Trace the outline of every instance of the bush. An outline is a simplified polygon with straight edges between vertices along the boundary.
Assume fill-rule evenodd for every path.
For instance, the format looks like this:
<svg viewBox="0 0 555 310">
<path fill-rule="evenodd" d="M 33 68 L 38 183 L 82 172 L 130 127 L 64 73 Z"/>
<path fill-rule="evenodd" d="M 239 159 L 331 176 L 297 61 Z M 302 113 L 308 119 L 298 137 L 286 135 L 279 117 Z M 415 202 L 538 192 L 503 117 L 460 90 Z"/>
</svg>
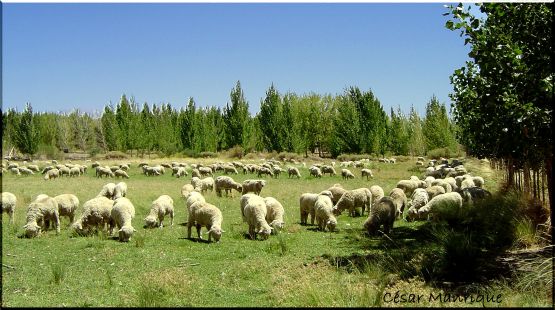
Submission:
<svg viewBox="0 0 555 310">
<path fill-rule="evenodd" d="M 184 157 L 196 158 L 199 157 L 199 156 L 198 152 L 194 151 L 195 150 L 189 149 L 187 148 L 180 152 L 180 154 Z"/>
<path fill-rule="evenodd" d="M 300 161 L 302 160 L 302 156 L 298 154 L 294 153 L 286 152 L 282 152 L 277 155 L 277 158 L 282 161 L 289 161 L 293 160 Z"/>
<path fill-rule="evenodd" d="M 237 145 L 229 149 L 225 152 L 225 156 L 229 158 L 236 158 L 240 159 L 243 158 L 244 154 L 245 154 L 244 149 L 239 145 Z"/>
<path fill-rule="evenodd" d="M 438 149 L 433 149 L 428 151 L 426 154 L 427 157 L 431 159 L 440 159 L 441 157 L 446 158 L 450 158 L 451 156 L 451 151 L 447 148 L 436 148 Z"/>
<path fill-rule="evenodd" d="M 218 156 L 218 154 L 214 152 L 206 151 L 205 152 L 201 152 L 199 155 L 200 157 L 205 158 L 213 158 Z"/>
<path fill-rule="evenodd" d="M 120 151 L 111 151 L 107 153 L 106 152 L 105 157 L 104 155 L 105 159 L 127 159 L 128 157 L 128 155 Z"/>
<path fill-rule="evenodd" d="M 363 159 L 370 159 L 371 157 L 371 155 L 367 154 L 342 154 L 338 156 L 337 155 L 337 160 L 340 161 L 355 161 Z"/>
<path fill-rule="evenodd" d="M 52 159 L 59 159 L 60 153 L 56 146 L 52 145 L 46 145 L 42 144 L 38 146 L 38 149 L 37 154 L 42 154 L 46 155 L 47 158 Z"/>
</svg>

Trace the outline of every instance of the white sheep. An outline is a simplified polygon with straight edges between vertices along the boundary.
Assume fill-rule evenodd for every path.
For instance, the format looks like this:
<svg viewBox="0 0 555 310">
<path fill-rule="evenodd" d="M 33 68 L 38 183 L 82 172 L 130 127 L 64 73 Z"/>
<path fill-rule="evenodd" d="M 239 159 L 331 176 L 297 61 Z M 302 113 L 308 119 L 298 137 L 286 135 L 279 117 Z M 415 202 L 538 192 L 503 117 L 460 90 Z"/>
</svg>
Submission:
<svg viewBox="0 0 555 310">
<path fill-rule="evenodd" d="M 408 203 L 408 207 L 409 207 L 406 218 L 408 222 L 409 221 L 415 220 L 418 216 L 418 210 L 422 207 L 428 203 L 429 199 L 428 192 L 424 189 L 418 188 L 413 192 L 410 203 L 409 201 Z"/>
<path fill-rule="evenodd" d="M 315 213 L 314 204 L 319 195 L 325 195 L 331 198 L 333 197 L 333 193 L 327 190 L 319 193 L 320 194 L 310 193 L 302 193 L 299 199 L 300 213 L 300 219 L 301 224 L 307 224 L 308 215 L 310 214 L 311 218 L 311 225 L 314 225 Z"/>
<path fill-rule="evenodd" d="M 371 170 L 366 168 L 365 168 L 361 170 L 361 175 L 362 177 L 366 176 L 368 181 L 369 177 L 373 178 L 373 175 Z"/>
<path fill-rule="evenodd" d="M 264 201 L 260 196 L 255 195 L 250 197 L 249 197 L 243 211 L 247 222 L 249 227 L 248 231 L 251 239 L 255 241 L 257 233 L 261 235 L 262 239 L 267 239 L 272 232 L 273 228 L 269 226 L 266 220 L 267 208 Z"/>
<path fill-rule="evenodd" d="M 322 175 L 321 169 L 315 166 L 311 166 L 309 169 L 310 175 L 321 179 Z"/>
<path fill-rule="evenodd" d="M 337 221 L 333 213 L 333 204 L 331 198 L 327 195 L 318 195 L 314 205 L 316 220 L 318 226 L 321 231 L 325 231 L 327 227 L 330 231 L 334 231 L 337 224 Z"/>
<path fill-rule="evenodd" d="M 112 228 L 113 230 L 114 223 L 111 217 L 111 211 L 114 201 L 104 196 L 99 196 L 85 202 L 83 205 L 83 211 L 81 215 L 71 226 L 78 234 L 84 234 L 90 231 L 91 228 L 95 227 L 98 229 L 100 226 L 104 229 L 107 224 L 111 232 Z"/>
<path fill-rule="evenodd" d="M 181 194 L 184 199 L 186 199 L 190 192 L 194 191 L 194 189 L 193 185 L 190 184 L 186 184 L 182 186 L 181 190 Z"/>
<path fill-rule="evenodd" d="M 196 191 L 191 191 L 186 198 L 186 204 L 187 208 L 191 208 L 189 207 L 196 202 L 205 202 L 205 198 L 204 197 L 201 193 Z"/>
<path fill-rule="evenodd" d="M 105 197 L 111 199 L 113 199 L 115 191 L 116 184 L 114 183 L 108 183 L 104 185 L 99 193 L 98 193 L 96 197 L 104 196 Z"/>
<path fill-rule="evenodd" d="M 132 227 L 131 222 L 135 215 L 135 209 L 133 204 L 129 199 L 124 197 L 120 197 L 114 201 L 110 215 L 115 225 L 119 228 L 118 232 L 119 242 L 128 242 L 133 234 L 137 230 Z"/>
<path fill-rule="evenodd" d="M 390 231 L 393 228 L 395 219 L 396 218 L 397 208 L 395 202 L 389 197 L 383 197 L 375 203 L 370 211 L 369 215 L 365 222 L 364 222 L 363 226 L 367 231 L 369 235 L 375 234 L 378 229 L 383 225 L 383 232 L 388 235 Z"/>
<path fill-rule="evenodd" d="M 176 178 L 179 178 L 183 176 L 188 176 L 188 174 L 185 167 L 183 167 L 179 166 L 176 173 L 175 174 Z"/>
<path fill-rule="evenodd" d="M 324 165 L 320 168 L 323 175 L 324 174 L 329 173 L 331 177 L 332 176 L 335 176 L 337 174 L 335 170 L 332 166 Z"/>
<path fill-rule="evenodd" d="M 242 194 L 247 194 L 245 193 L 253 192 L 257 195 L 260 195 L 262 188 L 266 185 L 266 181 L 264 180 L 259 180 L 249 179 L 242 182 Z"/>
<path fill-rule="evenodd" d="M 299 172 L 298 168 L 290 166 L 288 168 L 288 177 L 297 176 L 295 177 L 300 178 L 301 176 L 300 172 Z"/>
<path fill-rule="evenodd" d="M 482 188 L 484 184 L 484 179 L 482 177 L 478 176 L 474 176 L 473 178 L 472 176 L 472 179 L 476 187 L 478 187 Z"/>
<path fill-rule="evenodd" d="M 18 167 L 13 167 L 8 169 L 12 174 L 17 175 L 21 175 L 21 174 Z"/>
<path fill-rule="evenodd" d="M 476 187 L 476 186 L 472 177 L 468 177 L 464 179 L 463 179 L 461 183 L 460 189 L 463 190 L 467 188 Z"/>
<path fill-rule="evenodd" d="M 451 184 L 446 181 L 443 179 L 434 179 L 436 180 L 432 181 L 431 185 L 434 186 L 438 185 L 444 188 L 446 193 L 452 192 L 452 188 Z"/>
<path fill-rule="evenodd" d="M 9 192 L 2 192 L 1 200 L 2 206 L 2 213 L 8 213 L 9 219 L 11 224 L 14 224 L 15 218 L 15 211 L 17 200 L 16 196 L 13 194 Z"/>
<path fill-rule="evenodd" d="M 203 226 L 207 228 L 208 240 L 209 243 L 213 237 L 216 242 L 220 241 L 222 233 L 225 232 L 221 227 L 223 220 L 223 216 L 220 210 L 215 206 L 206 202 L 201 202 L 199 201 L 190 206 L 188 210 L 188 223 L 187 221 L 188 233 L 187 238 L 191 239 L 191 227 L 195 226 L 197 230 L 198 239 L 202 239 L 200 233 Z"/>
<path fill-rule="evenodd" d="M 402 189 L 398 188 L 394 188 L 389 194 L 389 198 L 393 201 L 396 207 L 397 211 L 397 217 L 401 217 L 407 204 L 407 198 L 405 193 Z"/>
<path fill-rule="evenodd" d="M 50 225 L 50 221 L 52 221 L 58 235 L 60 232 L 60 226 L 58 208 L 56 201 L 52 198 L 47 196 L 43 196 L 29 204 L 27 211 L 26 223 L 23 227 L 25 230 L 25 236 L 29 238 L 35 237 L 41 234 L 41 229 L 46 231 Z"/>
<path fill-rule="evenodd" d="M 80 167 L 72 167 L 71 169 L 70 167 L 69 176 L 72 177 L 79 176 L 81 175 L 81 171 Z"/>
<path fill-rule="evenodd" d="M 258 170 L 257 176 L 260 177 L 263 175 L 268 175 L 272 177 L 274 176 L 274 174 L 270 168 L 266 167 L 260 167 Z"/>
<path fill-rule="evenodd" d="M 195 190 L 202 192 L 200 193 L 204 193 L 208 190 L 213 191 L 214 189 L 214 179 L 211 177 L 207 177 L 202 179 L 196 178 L 198 177 L 193 177 L 190 183 L 194 186 Z"/>
<path fill-rule="evenodd" d="M 79 206 L 79 200 L 76 195 L 70 194 L 63 194 L 53 197 L 57 204 L 58 208 L 59 216 L 66 216 L 69 218 L 70 224 L 73 223 L 76 211 Z"/>
<path fill-rule="evenodd" d="M 221 197 L 222 195 L 221 191 L 224 190 L 226 194 L 226 198 L 230 193 L 232 198 L 233 196 L 233 189 L 241 193 L 242 191 L 242 185 L 234 180 L 230 177 L 226 176 L 218 176 L 215 181 L 215 190 L 218 197 Z"/>
<path fill-rule="evenodd" d="M 285 223 L 283 218 L 285 212 L 284 208 L 280 202 L 276 199 L 272 197 L 264 197 L 264 201 L 267 208 L 266 219 L 267 223 L 273 228 L 272 233 L 278 233 L 284 227 Z"/>
<path fill-rule="evenodd" d="M 436 196 L 440 194 L 444 194 L 446 192 L 444 187 L 438 185 L 434 185 L 426 188 L 426 191 L 429 197 L 429 199 L 431 199 Z"/>
<path fill-rule="evenodd" d="M 384 195 L 384 190 L 378 185 L 374 185 L 369 188 L 369 189 L 372 194 L 372 198 L 371 205 L 372 205 L 377 201 L 386 195 Z"/>
<path fill-rule="evenodd" d="M 213 176 L 213 172 L 211 168 L 209 167 L 199 167 L 198 170 L 201 176 L 202 177 L 209 176 Z"/>
<path fill-rule="evenodd" d="M 145 227 L 151 228 L 156 227 L 163 228 L 163 221 L 165 216 L 169 214 L 171 222 L 169 226 L 173 226 L 174 214 L 174 208 L 173 199 L 168 195 L 162 195 L 152 202 L 151 208 L 149 213 L 144 219 L 145 223 Z"/>
<path fill-rule="evenodd" d="M 232 173 L 237 175 L 238 173 L 237 168 L 236 170 L 235 166 L 231 165 L 228 165 L 224 166 L 224 174 Z"/>
<path fill-rule="evenodd" d="M 418 210 L 418 217 L 422 219 L 432 214 L 435 219 L 445 218 L 449 218 L 455 216 L 458 211 L 462 206 L 463 201 L 462 197 L 459 193 L 455 192 L 448 192 L 450 193 L 441 194 L 433 198 L 424 206 Z"/>
<path fill-rule="evenodd" d="M 426 188 L 428 188 L 433 185 L 430 184 L 435 180 L 435 177 L 431 176 L 427 176 L 424 180 L 426 183 Z"/>
<path fill-rule="evenodd" d="M 345 192 L 333 207 L 334 215 L 340 215 L 344 210 L 349 209 L 349 215 L 353 217 L 356 216 L 356 209 L 361 207 L 361 215 L 363 215 L 366 209 L 370 210 L 372 199 L 372 195 L 369 189 L 365 188 L 357 188 L 359 189 L 350 190 Z"/>
<path fill-rule="evenodd" d="M 118 169 L 114 171 L 114 175 L 116 178 L 120 177 L 129 179 L 129 176 L 126 171 L 119 169 Z"/>
<path fill-rule="evenodd" d="M 115 187 L 113 193 L 113 198 L 111 199 L 115 200 L 119 198 L 124 197 L 127 195 L 127 184 L 124 182 L 119 182 Z"/>
<path fill-rule="evenodd" d="M 332 193 L 332 197 L 331 198 L 334 205 L 337 203 L 337 202 L 347 190 L 343 188 L 340 184 L 337 183 L 326 190 L 329 191 Z"/>
<path fill-rule="evenodd" d="M 426 188 L 427 185 L 425 181 L 418 180 L 418 178 L 416 178 L 417 180 L 412 179 L 408 180 L 401 180 L 396 184 L 396 188 L 399 188 L 403 190 L 407 196 L 413 195 L 412 194 L 412 192 L 417 188 Z"/>
<path fill-rule="evenodd" d="M 341 174 L 343 179 L 350 179 L 348 178 L 354 179 L 355 177 L 353 173 L 348 169 L 344 169 L 346 168 L 342 169 L 342 173 Z"/>
<path fill-rule="evenodd" d="M 24 175 L 34 175 L 34 172 L 26 167 L 19 167 L 19 172 L 23 174 Z"/>
</svg>

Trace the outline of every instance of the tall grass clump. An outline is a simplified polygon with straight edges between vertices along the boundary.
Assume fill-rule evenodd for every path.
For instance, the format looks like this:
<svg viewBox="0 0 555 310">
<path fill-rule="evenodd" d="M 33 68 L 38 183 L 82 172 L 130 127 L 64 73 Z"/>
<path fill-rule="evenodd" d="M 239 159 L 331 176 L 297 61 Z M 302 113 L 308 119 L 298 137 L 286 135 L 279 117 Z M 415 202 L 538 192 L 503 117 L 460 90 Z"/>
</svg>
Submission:
<svg viewBox="0 0 555 310">
<path fill-rule="evenodd" d="M 51 267 L 52 274 L 53 278 L 52 281 L 53 283 L 58 285 L 62 282 L 65 277 L 66 271 L 64 266 L 60 264 L 52 264 Z"/>
<path fill-rule="evenodd" d="M 166 288 L 151 284 L 142 284 L 139 289 L 137 296 L 137 307 L 160 307 L 164 306 L 167 299 L 168 292 L 164 289 Z"/>
</svg>

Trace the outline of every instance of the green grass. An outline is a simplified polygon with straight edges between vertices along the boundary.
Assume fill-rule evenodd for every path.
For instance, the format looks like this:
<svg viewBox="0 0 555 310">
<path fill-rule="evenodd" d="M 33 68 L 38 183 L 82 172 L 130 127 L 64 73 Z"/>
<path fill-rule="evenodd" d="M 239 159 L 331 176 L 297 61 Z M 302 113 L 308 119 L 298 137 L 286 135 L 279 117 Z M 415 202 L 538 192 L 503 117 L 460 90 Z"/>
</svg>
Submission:
<svg viewBox="0 0 555 310">
<path fill-rule="evenodd" d="M 51 230 L 34 239 L 21 238 L 27 205 L 39 194 L 57 195 L 65 193 L 76 194 L 81 204 L 97 195 L 103 185 L 117 180 L 95 178 L 91 168 L 85 176 L 44 181 L 40 175 L 16 177 L 5 173 L 2 180 L 2 190 L 14 193 L 18 199 L 14 226 L 10 225 L 6 214 L 2 219 L 2 262 L 9 267 L 2 268 L 2 306 L 21 307 L 89 306 L 104 307 L 274 306 L 384 306 L 382 295 L 409 278 L 421 276 L 421 271 L 412 265 L 419 263 L 419 253 L 435 246 L 419 228 L 424 224 L 396 221 L 391 237 L 367 237 L 361 228 L 366 216 L 351 218 L 345 213 L 338 217 L 337 232 L 323 233 L 315 230 L 315 226 L 299 226 L 298 197 L 305 192 L 317 193 L 338 182 L 348 189 L 381 185 L 387 195 L 399 180 L 423 173 L 424 169 L 414 169 L 415 160 L 390 164 L 370 162 L 375 178 L 368 181 L 360 177 L 360 168 L 350 168 L 357 178 L 343 181 L 340 175 L 318 179 L 309 176 L 308 170 L 301 167 L 302 178 L 287 179 L 287 173 L 276 179 L 270 177 L 260 195 L 276 197 L 285 208 L 285 228 L 277 235 L 273 235 L 267 240 L 249 240 L 246 236 L 248 225 L 242 222 L 239 206 L 240 193 L 234 192 L 234 198 L 218 197 L 213 191 L 205 195 L 207 201 L 219 207 L 224 215 L 221 243 L 198 242 L 186 239 L 187 208 L 180 194 L 181 186 L 190 181 L 190 176 L 178 179 L 171 176 L 171 171 L 166 168 L 166 174 L 158 177 L 143 177 L 135 159 L 101 161 L 109 165 L 121 162 L 132 162 L 127 196 L 134 203 L 136 215 L 132 222 L 137 231 L 128 243 L 119 243 L 115 237 L 100 233 L 89 236 L 73 236 L 67 218 L 61 218 L 61 232 L 58 236 Z M 167 218 L 163 229 L 143 229 L 143 219 L 148 213 L 151 203 L 162 194 L 170 195 L 174 201 L 176 217 L 171 227 Z M 468 171 L 485 176 L 487 189 L 493 192 L 501 178 L 475 160 L 466 164 Z M 415 280 L 403 286 L 429 292 L 438 290 Z M 544 305 L 544 294 L 537 297 L 525 302 L 518 298 L 513 304 Z M 231 176 L 238 182 L 258 177 L 240 174 Z M 198 158 L 179 161 L 211 163 L 219 160 Z M 172 159 L 156 159 L 148 162 L 171 162 Z M 499 286 L 500 290 L 512 292 L 510 287 Z M 243 162 L 259 162 L 259 160 L 243 160 Z"/>
</svg>

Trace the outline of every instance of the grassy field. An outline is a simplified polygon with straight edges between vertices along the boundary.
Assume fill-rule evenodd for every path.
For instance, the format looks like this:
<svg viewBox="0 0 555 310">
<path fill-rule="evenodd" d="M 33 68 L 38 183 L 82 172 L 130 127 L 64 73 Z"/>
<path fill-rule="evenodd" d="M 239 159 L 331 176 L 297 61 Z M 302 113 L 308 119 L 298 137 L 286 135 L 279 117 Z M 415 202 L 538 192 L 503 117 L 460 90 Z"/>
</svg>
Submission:
<svg viewBox="0 0 555 310">
<path fill-rule="evenodd" d="M 6 214 L 2 218 L 2 307 L 87 306 L 101 307 L 226 306 L 442 306 L 482 306 L 482 303 L 448 303 L 428 300 L 427 296 L 445 291 L 426 285 L 416 272 L 395 269 L 395 260 L 418 261 L 419 252 L 434 245 L 427 242 L 427 236 L 419 230 L 423 223 L 409 223 L 399 220 L 395 222 L 393 233 L 389 236 L 367 237 L 361 227 L 366 217 L 348 217 L 345 211 L 338 219 L 338 232 L 318 232 L 314 226 L 299 226 L 299 196 L 306 192 L 319 192 L 338 182 L 348 189 L 381 185 L 388 194 L 398 180 L 420 175 L 412 159 L 394 164 L 370 162 L 375 178 L 369 181 L 360 177 L 360 168 L 350 168 L 358 178 L 344 181 L 340 175 L 318 179 L 309 176 L 307 169 L 301 169 L 302 179 L 288 179 L 286 174 L 276 178 L 269 178 L 260 196 L 275 196 L 285 207 L 285 229 L 278 235 L 265 240 L 249 240 L 246 234 L 248 226 L 241 219 L 239 204 L 240 194 L 234 191 L 234 198 L 217 197 L 214 191 L 206 194 L 206 200 L 222 209 L 224 233 L 220 243 L 209 243 L 186 239 L 187 210 L 179 192 L 183 184 L 190 182 L 190 176 L 179 179 L 172 177 L 170 172 L 158 177 L 144 177 L 134 160 L 106 160 L 105 164 L 132 162 L 127 196 L 134 204 L 136 211 L 133 225 L 137 230 L 129 243 L 120 243 L 114 237 L 101 234 L 87 237 L 74 237 L 69 229 L 69 221 L 64 216 L 60 236 L 51 230 L 34 239 L 21 238 L 27 205 L 39 194 L 54 196 L 65 193 L 76 194 L 81 204 L 97 195 L 103 185 L 114 180 L 95 178 L 93 168 L 85 176 L 44 181 L 42 175 L 16 176 L 5 173 L 2 179 L 2 190 L 14 193 L 18 198 L 15 225 L 10 225 Z M 502 303 L 485 303 L 486 306 L 549 306 L 551 302 L 543 291 L 531 295 L 510 289 L 504 284 L 491 284 L 488 289 L 493 294 L 505 294 Z M 170 195 L 174 200 L 176 215 L 174 226 L 170 227 L 168 218 L 163 229 L 144 229 L 143 225 L 152 201 L 162 194 Z M 500 176 L 478 161 L 468 159 L 466 166 L 471 173 L 484 176 L 486 189 L 496 191 Z M 384 302 L 386 293 L 394 294 L 398 291 L 427 295 L 419 304 Z M 156 159 L 152 163 L 177 161 L 210 163 L 218 160 L 172 159 Z M 257 176 L 240 174 L 232 176 L 238 183 Z M 402 248 L 405 258 L 397 255 Z"/>
</svg>

